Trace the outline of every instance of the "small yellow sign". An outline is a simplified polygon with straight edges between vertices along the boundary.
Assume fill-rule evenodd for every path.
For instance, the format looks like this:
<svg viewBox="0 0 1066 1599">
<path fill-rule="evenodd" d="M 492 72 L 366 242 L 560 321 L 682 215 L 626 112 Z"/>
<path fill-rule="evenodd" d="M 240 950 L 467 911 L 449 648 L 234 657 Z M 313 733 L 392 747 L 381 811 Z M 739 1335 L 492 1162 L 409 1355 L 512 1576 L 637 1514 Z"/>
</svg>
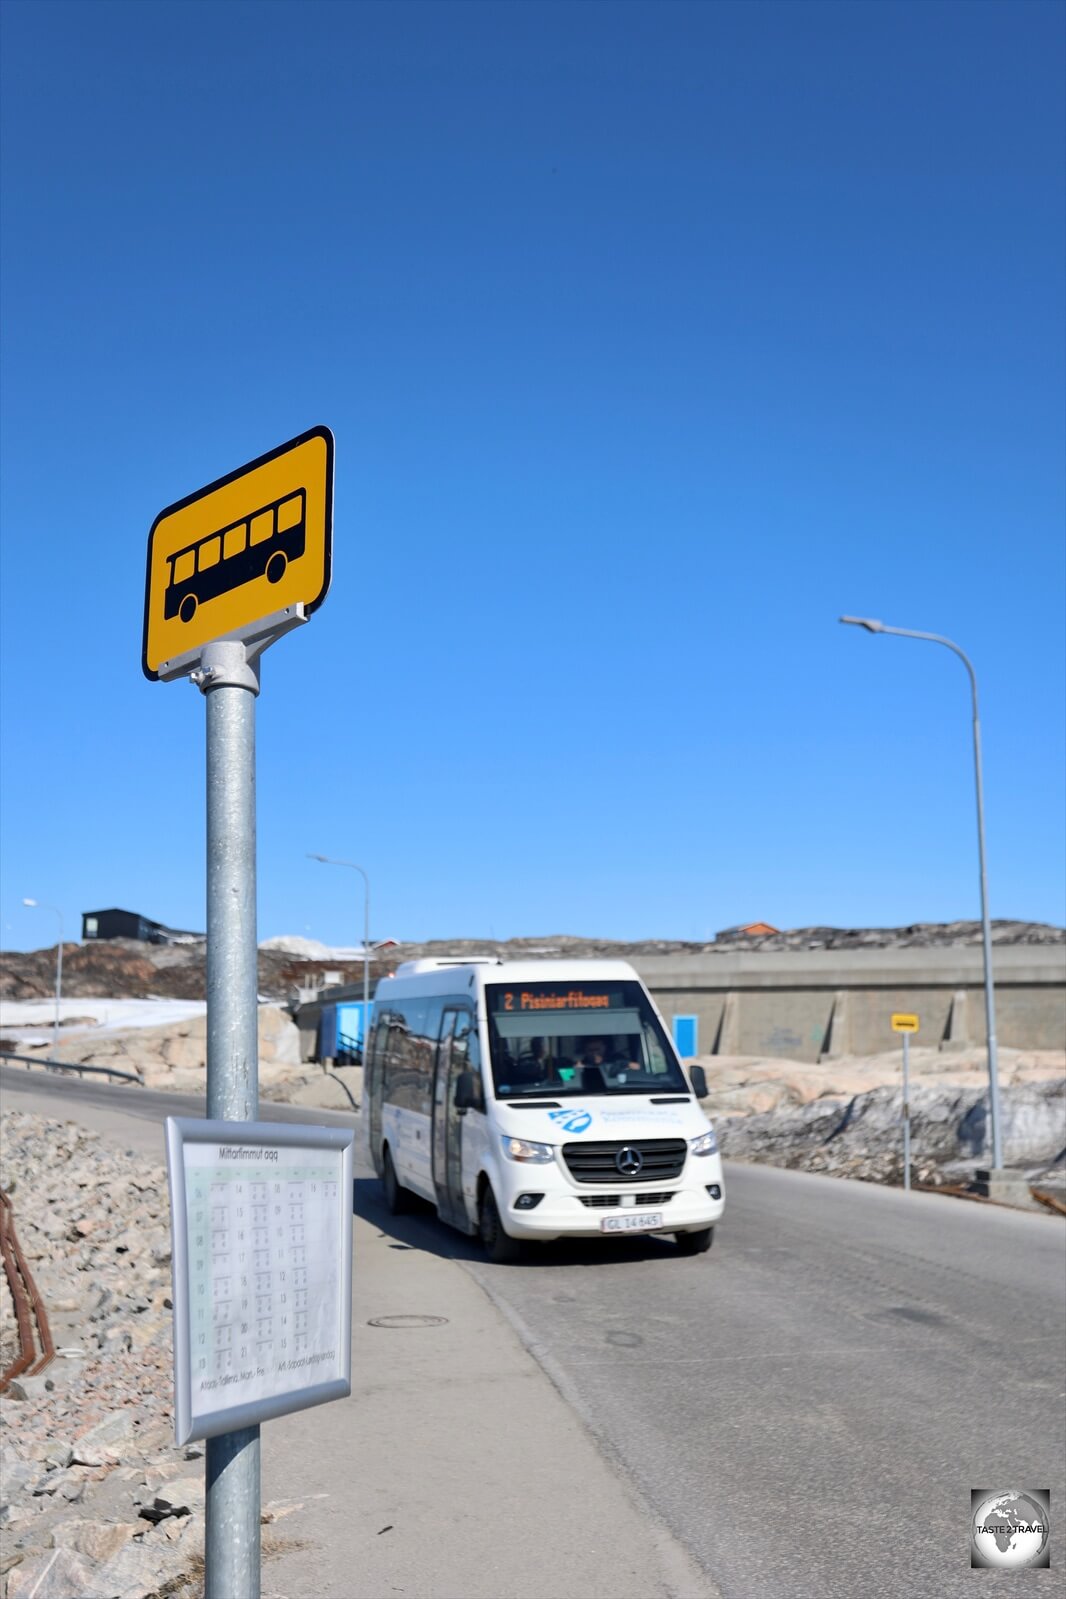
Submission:
<svg viewBox="0 0 1066 1599">
<path fill-rule="evenodd" d="M 331 568 L 333 478 L 333 435 L 321 426 L 307 432 L 167 508 L 155 519 L 148 540 L 142 666 L 145 676 L 155 681 L 170 662 L 297 603 L 309 614 L 321 604 L 329 587 Z"/>
<path fill-rule="evenodd" d="M 891 1019 L 892 1029 L 897 1032 L 906 1033 L 917 1033 L 919 1029 L 919 1018 L 917 1014 L 895 1013 Z"/>
</svg>

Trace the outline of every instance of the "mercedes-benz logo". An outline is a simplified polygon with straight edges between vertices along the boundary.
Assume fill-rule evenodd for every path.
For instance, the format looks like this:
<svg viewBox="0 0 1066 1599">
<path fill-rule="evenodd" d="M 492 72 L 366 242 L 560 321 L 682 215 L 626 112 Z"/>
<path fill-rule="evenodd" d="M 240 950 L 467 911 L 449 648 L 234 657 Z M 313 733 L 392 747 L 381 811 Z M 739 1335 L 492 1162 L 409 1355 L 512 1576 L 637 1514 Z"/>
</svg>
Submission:
<svg viewBox="0 0 1066 1599">
<path fill-rule="evenodd" d="M 615 1158 L 616 1167 L 621 1174 L 628 1177 L 635 1177 L 641 1172 L 644 1162 L 641 1152 L 632 1146 L 626 1146 L 619 1150 Z"/>
</svg>

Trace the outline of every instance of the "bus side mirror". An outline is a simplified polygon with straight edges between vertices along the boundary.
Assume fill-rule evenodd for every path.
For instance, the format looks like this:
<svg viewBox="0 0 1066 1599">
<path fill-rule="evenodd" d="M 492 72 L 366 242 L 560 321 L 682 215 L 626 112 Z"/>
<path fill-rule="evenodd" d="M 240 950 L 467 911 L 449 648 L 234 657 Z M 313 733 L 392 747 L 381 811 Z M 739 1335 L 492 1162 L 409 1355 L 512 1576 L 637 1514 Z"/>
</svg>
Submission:
<svg viewBox="0 0 1066 1599">
<path fill-rule="evenodd" d="M 463 1113 L 472 1108 L 476 1108 L 477 1101 L 474 1074 L 467 1069 L 457 1074 L 454 1090 L 454 1106 L 457 1112 Z"/>
<path fill-rule="evenodd" d="M 690 1081 L 693 1092 L 698 1099 L 705 1099 L 708 1094 L 708 1088 L 705 1071 L 701 1065 L 695 1064 L 689 1068 Z"/>
</svg>

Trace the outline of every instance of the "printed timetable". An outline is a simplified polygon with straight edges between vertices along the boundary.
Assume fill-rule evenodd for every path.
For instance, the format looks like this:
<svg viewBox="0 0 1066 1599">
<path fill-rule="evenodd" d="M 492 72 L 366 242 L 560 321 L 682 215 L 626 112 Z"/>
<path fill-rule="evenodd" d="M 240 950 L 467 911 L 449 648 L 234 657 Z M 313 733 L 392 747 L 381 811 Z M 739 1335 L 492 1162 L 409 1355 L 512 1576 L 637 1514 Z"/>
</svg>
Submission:
<svg viewBox="0 0 1066 1599">
<path fill-rule="evenodd" d="M 175 1430 L 178 1443 L 235 1429 L 350 1393 L 350 1351 L 353 1134 L 339 1129 L 256 1123 L 209 1122 L 170 1118 L 167 1123 L 174 1266 Z"/>
</svg>

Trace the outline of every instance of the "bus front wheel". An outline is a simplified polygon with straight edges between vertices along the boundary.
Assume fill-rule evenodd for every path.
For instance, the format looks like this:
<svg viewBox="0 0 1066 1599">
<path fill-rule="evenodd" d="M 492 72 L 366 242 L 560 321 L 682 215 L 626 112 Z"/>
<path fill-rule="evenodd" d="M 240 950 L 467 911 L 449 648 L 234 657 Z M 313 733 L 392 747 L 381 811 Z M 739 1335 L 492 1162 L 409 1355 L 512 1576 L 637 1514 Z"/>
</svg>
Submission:
<svg viewBox="0 0 1066 1599">
<path fill-rule="evenodd" d="M 408 1208 L 408 1192 L 399 1182 L 390 1151 L 386 1145 L 383 1157 L 383 1172 L 382 1179 L 384 1188 L 386 1205 L 391 1215 L 405 1214 Z"/>
<path fill-rule="evenodd" d="M 194 595 L 188 594 L 182 600 L 180 605 L 178 614 L 181 621 L 187 624 L 193 619 L 197 608 L 197 601 Z"/>
<path fill-rule="evenodd" d="M 504 1230 L 492 1188 L 487 1184 L 481 1202 L 479 1217 L 479 1233 L 482 1244 L 492 1262 L 502 1264 L 516 1263 L 520 1258 L 522 1251 L 521 1241 L 513 1238 Z"/>
</svg>

